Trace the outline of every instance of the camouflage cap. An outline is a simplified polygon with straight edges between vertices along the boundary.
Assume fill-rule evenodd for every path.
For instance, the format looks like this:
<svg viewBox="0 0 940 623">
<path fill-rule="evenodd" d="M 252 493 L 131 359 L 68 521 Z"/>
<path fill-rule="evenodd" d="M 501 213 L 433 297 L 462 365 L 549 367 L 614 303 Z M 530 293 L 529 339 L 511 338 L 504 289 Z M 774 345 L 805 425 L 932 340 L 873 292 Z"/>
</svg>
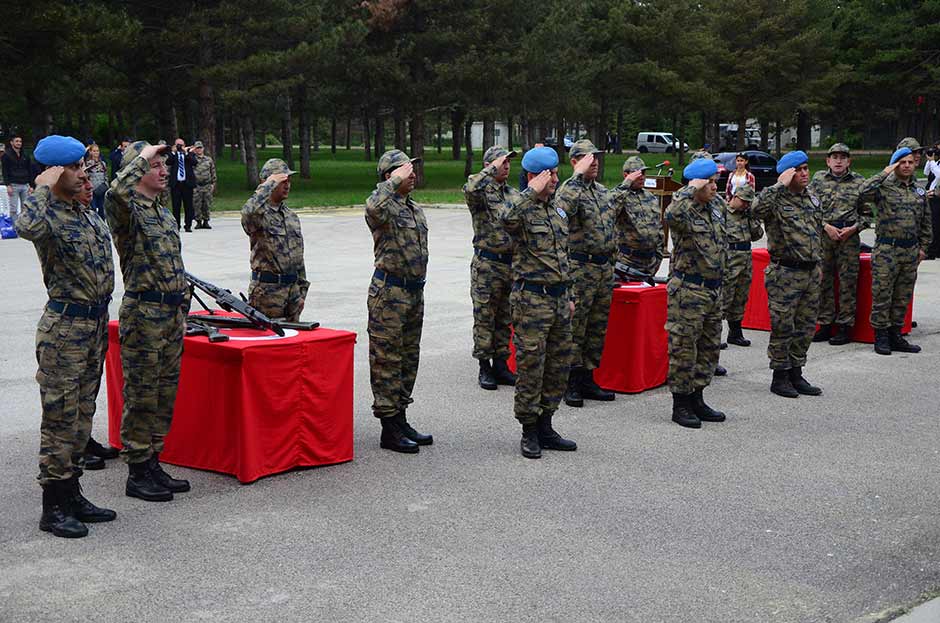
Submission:
<svg viewBox="0 0 940 623">
<path fill-rule="evenodd" d="M 291 175 L 296 173 L 296 171 L 291 170 L 283 159 L 273 158 L 266 161 L 261 169 L 259 177 L 261 181 L 267 180 L 271 175 L 278 174 L 284 174 Z"/>
<path fill-rule="evenodd" d="M 748 203 L 753 202 L 756 197 L 755 191 L 751 185 L 746 183 L 738 186 L 735 190 L 733 196 L 741 199 Z"/>
<path fill-rule="evenodd" d="M 193 146 L 195 148 L 204 148 L 204 145 L 202 141 L 196 141 Z"/>
<path fill-rule="evenodd" d="M 129 165 L 146 147 L 150 146 L 150 142 L 141 140 L 131 143 L 123 152 L 120 168 L 122 169 Z"/>
<path fill-rule="evenodd" d="M 486 150 L 483 157 L 483 163 L 491 163 L 501 156 L 506 156 L 510 158 L 518 154 L 517 152 L 508 150 L 501 146 L 495 145 Z"/>
<path fill-rule="evenodd" d="M 571 147 L 568 154 L 570 158 L 577 158 L 589 154 L 603 153 L 588 139 L 582 139 L 575 142 Z"/>
<path fill-rule="evenodd" d="M 640 170 L 645 170 L 649 168 L 639 156 L 631 156 L 625 160 L 622 169 L 622 173 L 627 173 Z"/>
<path fill-rule="evenodd" d="M 914 152 L 922 150 L 922 148 L 916 138 L 910 137 L 905 137 L 897 144 L 897 149 L 907 148 Z"/>
<path fill-rule="evenodd" d="M 384 178 L 385 174 L 400 166 L 410 162 L 414 163 L 421 160 L 421 158 L 410 158 L 401 150 L 394 149 L 387 151 L 380 157 L 377 167 L 377 172 L 380 178 Z"/>
<path fill-rule="evenodd" d="M 843 143 L 836 143 L 831 146 L 828 151 L 829 155 L 836 153 L 842 153 L 846 155 L 846 156 L 850 156 L 851 154 L 849 147 Z"/>
</svg>

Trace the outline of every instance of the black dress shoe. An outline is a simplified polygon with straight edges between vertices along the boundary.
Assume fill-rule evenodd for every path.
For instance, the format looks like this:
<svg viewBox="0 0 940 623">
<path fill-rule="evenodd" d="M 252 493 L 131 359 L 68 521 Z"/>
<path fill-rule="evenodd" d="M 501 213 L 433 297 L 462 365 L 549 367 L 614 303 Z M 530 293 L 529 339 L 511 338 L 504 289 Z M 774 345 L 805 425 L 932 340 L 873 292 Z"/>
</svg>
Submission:
<svg viewBox="0 0 940 623">
<path fill-rule="evenodd" d="M 888 329 L 874 329 L 875 334 L 874 349 L 875 352 L 880 355 L 891 355 L 892 351 L 890 333 Z"/>
<path fill-rule="evenodd" d="M 83 468 L 86 470 L 95 471 L 105 469 L 106 465 L 105 460 L 93 454 L 87 454 L 87 453 L 82 456 L 84 464 Z"/>
<path fill-rule="evenodd" d="M 159 461 L 159 453 L 153 453 L 149 459 L 149 463 L 153 480 L 160 485 L 174 493 L 190 492 L 190 483 L 186 480 L 173 478 L 163 470 L 162 466 Z"/>
<path fill-rule="evenodd" d="M 407 421 L 405 413 L 401 412 L 396 418 L 398 418 L 398 425 L 403 435 L 420 446 L 433 444 L 433 436 L 428 434 L 422 434 L 415 430 Z"/>
<path fill-rule="evenodd" d="M 691 402 L 691 394 L 683 394 L 673 393 L 672 421 L 683 427 L 690 428 L 701 428 L 702 424 L 700 419 L 696 416 L 692 409 Z"/>
<path fill-rule="evenodd" d="M 208 221 L 204 221 L 203 228 L 204 229 L 212 229 Z"/>
<path fill-rule="evenodd" d="M 526 458 L 535 459 L 541 458 L 541 449 L 538 432 L 538 424 L 524 424 L 523 427 L 522 437 L 520 441 L 520 448 L 522 456 Z"/>
<path fill-rule="evenodd" d="M 168 489 L 154 480 L 148 461 L 128 464 L 129 474 L 126 482 L 125 493 L 128 497 L 133 497 L 147 501 L 169 501 L 173 499 L 173 493 Z"/>
<path fill-rule="evenodd" d="M 481 388 L 488 390 L 494 390 L 498 389 L 496 380 L 494 377 L 492 368 L 488 359 L 481 359 L 479 362 L 479 367 L 478 382 Z"/>
<path fill-rule="evenodd" d="M 848 344 L 850 341 L 851 325 L 839 324 L 836 332 L 829 340 L 829 344 L 835 346 Z"/>
<path fill-rule="evenodd" d="M 78 476 L 73 476 L 70 481 L 71 487 L 71 502 L 75 517 L 80 521 L 84 523 L 99 523 L 113 521 L 117 516 L 116 512 L 109 509 L 97 507 L 83 496 L 81 487 Z"/>
<path fill-rule="evenodd" d="M 889 339 L 892 351 L 908 353 L 918 353 L 921 351 L 921 347 L 910 343 L 901 335 L 899 327 L 895 327 L 889 330 Z"/>
<path fill-rule="evenodd" d="M 829 324 L 823 324 L 819 326 L 812 339 L 812 342 L 816 343 L 828 341 L 832 336 L 832 326 Z"/>
<path fill-rule="evenodd" d="M 752 343 L 744 337 L 740 321 L 729 321 L 727 322 L 729 329 L 727 343 L 743 347 L 749 347 Z"/>
<path fill-rule="evenodd" d="M 92 454 L 103 459 L 116 459 L 119 455 L 119 450 L 110 446 L 106 447 L 99 443 L 92 437 L 90 437 L 85 449 L 85 454 Z"/>
<path fill-rule="evenodd" d="M 382 429 L 380 440 L 380 448 L 387 449 L 402 453 L 419 453 L 419 447 L 417 443 L 405 436 L 399 426 L 395 416 L 380 418 Z"/>
</svg>

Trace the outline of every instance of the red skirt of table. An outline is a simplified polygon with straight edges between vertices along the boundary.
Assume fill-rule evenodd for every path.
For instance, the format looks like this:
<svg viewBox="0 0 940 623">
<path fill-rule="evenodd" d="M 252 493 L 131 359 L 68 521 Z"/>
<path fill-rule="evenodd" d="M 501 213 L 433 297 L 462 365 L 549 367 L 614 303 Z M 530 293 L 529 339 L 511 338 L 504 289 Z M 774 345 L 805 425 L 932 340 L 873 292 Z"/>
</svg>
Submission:
<svg viewBox="0 0 940 623">
<path fill-rule="evenodd" d="M 752 281 L 750 287 L 749 296 L 742 325 L 746 329 L 770 330 L 770 322 L 767 293 L 764 283 L 764 270 L 769 263 L 769 254 L 767 249 L 754 249 L 752 253 L 753 263 Z M 871 253 L 861 253 L 859 259 L 860 264 L 857 288 L 855 323 L 851 335 L 853 342 L 874 343 L 874 332 L 870 324 L 870 315 L 872 303 Z M 909 304 L 902 333 L 906 334 L 910 332 L 911 328 L 913 298 Z"/>
<path fill-rule="evenodd" d="M 244 483 L 294 468 L 342 463 L 353 459 L 353 426 L 352 422 L 354 333 L 322 328 L 311 331 L 288 331 L 288 337 L 280 338 L 269 332 L 223 329 L 231 337 L 228 342 L 209 343 L 206 337 L 186 337 L 173 423 L 160 460 L 171 464 L 232 474 Z M 109 431 L 111 445 L 120 447 L 123 379 L 117 321 L 109 323 L 109 348 L 106 361 Z"/>
</svg>

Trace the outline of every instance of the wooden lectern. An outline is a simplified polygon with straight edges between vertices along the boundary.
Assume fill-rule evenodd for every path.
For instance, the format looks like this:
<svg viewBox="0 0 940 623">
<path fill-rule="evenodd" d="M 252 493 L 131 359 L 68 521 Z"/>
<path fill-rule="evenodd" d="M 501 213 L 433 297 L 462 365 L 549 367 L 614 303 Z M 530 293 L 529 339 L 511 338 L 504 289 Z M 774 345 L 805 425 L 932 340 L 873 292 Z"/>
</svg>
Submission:
<svg viewBox="0 0 940 623">
<path fill-rule="evenodd" d="M 681 184 L 674 181 L 671 177 L 665 176 L 647 176 L 644 183 L 644 188 L 659 198 L 661 215 L 661 220 L 663 227 L 663 257 L 669 257 L 668 246 L 668 226 L 664 219 L 664 212 L 666 208 L 671 202 L 673 193 L 683 187 Z"/>
</svg>

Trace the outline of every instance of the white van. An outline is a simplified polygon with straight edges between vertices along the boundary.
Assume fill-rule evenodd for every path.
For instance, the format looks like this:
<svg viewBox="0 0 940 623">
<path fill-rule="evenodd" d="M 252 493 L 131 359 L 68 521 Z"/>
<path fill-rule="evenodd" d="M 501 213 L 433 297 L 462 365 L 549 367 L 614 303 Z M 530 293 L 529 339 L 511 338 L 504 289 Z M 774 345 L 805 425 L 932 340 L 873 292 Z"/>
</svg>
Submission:
<svg viewBox="0 0 940 623">
<path fill-rule="evenodd" d="M 672 134 L 667 132 L 649 132 L 648 131 L 638 133 L 636 139 L 636 149 L 641 153 L 672 153 L 678 150 L 679 144 Z M 683 149 L 688 150 L 689 148 L 687 143 L 683 143 Z"/>
</svg>

